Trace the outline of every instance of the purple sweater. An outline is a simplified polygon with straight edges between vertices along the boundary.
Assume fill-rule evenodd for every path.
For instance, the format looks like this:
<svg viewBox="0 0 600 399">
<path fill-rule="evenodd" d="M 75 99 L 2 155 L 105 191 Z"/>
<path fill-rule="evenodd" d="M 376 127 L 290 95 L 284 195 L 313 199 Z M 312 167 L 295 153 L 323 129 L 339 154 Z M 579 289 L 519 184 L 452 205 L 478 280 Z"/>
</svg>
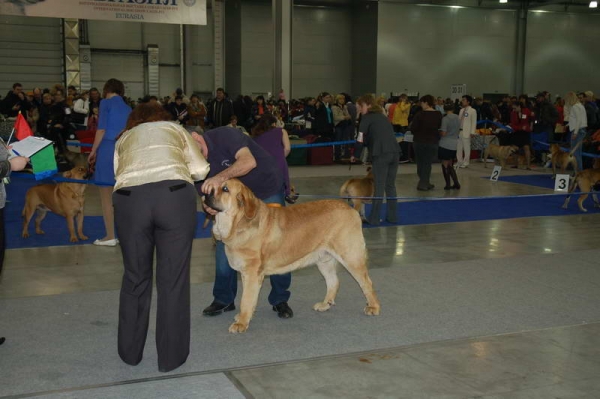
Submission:
<svg viewBox="0 0 600 399">
<path fill-rule="evenodd" d="M 254 138 L 255 142 L 268 152 L 275 159 L 276 163 L 283 175 L 286 195 L 290 195 L 290 186 L 288 166 L 284 152 L 284 148 L 282 138 L 284 133 L 282 128 L 272 128 L 272 129 Z"/>
</svg>

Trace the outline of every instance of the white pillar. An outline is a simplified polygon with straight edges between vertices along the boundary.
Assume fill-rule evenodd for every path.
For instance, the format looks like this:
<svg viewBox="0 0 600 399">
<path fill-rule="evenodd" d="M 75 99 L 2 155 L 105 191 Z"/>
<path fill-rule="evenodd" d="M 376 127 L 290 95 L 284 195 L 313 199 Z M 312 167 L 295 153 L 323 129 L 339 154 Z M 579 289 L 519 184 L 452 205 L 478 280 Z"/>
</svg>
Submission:
<svg viewBox="0 0 600 399">
<path fill-rule="evenodd" d="M 293 0 L 272 0 L 272 16 L 275 42 L 273 80 L 273 94 L 277 95 L 282 88 L 288 100 L 292 98 L 292 40 L 293 6 Z"/>
<path fill-rule="evenodd" d="M 220 87 L 224 87 L 225 63 L 224 39 L 225 25 L 225 17 L 224 13 L 225 9 L 223 1 L 213 0 L 212 4 L 214 32 L 214 86 L 215 90 Z"/>
</svg>

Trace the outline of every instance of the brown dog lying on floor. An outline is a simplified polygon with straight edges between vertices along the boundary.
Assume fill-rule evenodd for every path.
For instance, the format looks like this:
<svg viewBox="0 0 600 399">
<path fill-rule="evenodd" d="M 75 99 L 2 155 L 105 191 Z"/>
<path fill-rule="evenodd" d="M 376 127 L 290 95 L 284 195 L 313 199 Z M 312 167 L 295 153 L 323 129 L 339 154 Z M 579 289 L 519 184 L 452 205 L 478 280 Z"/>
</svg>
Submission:
<svg viewBox="0 0 600 399">
<path fill-rule="evenodd" d="M 87 184 L 65 182 L 56 184 L 43 184 L 31 188 L 26 192 L 25 205 L 21 215 L 24 217 L 23 226 L 22 237 L 25 238 L 29 237 L 28 228 L 29 223 L 37 209 L 37 215 L 35 221 L 36 234 L 44 234 L 41 228 L 41 223 L 49 210 L 66 218 L 71 242 L 77 242 L 78 238 L 75 232 L 75 227 L 74 220 L 77 216 L 77 232 L 80 239 L 85 240 L 89 238 L 83 234 L 84 204 L 85 200 L 84 196 Z M 88 169 L 84 167 L 80 166 L 64 173 L 63 177 L 80 180 L 84 180 L 88 178 Z"/>
<path fill-rule="evenodd" d="M 484 167 L 487 168 L 487 162 L 488 156 L 492 156 L 496 160 L 500 162 L 502 168 L 506 168 L 506 162 L 509 157 L 518 152 L 518 147 L 513 145 L 509 146 L 502 146 L 494 144 L 490 144 L 485 148 L 483 157 L 484 163 Z"/>
<path fill-rule="evenodd" d="M 559 144 L 554 144 L 550 145 L 550 149 L 552 166 L 553 173 L 552 178 L 556 178 L 556 170 L 557 166 L 559 166 L 563 174 L 570 163 L 574 171 L 574 175 L 578 174 L 577 173 L 577 159 L 573 155 L 576 150 L 581 144 L 583 142 L 579 142 L 570 152 L 565 152 L 561 150 Z"/>
<path fill-rule="evenodd" d="M 324 200 L 283 207 L 270 207 L 254 196 L 251 190 L 237 179 L 232 179 L 225 182 L 217 192 L 206 196 L 205 204 L 218 211 L 212 233 L 225 244 L 225 251 L 231 267 L 242 274 L 243 291 L 240 310 L 229 330 L 232 334 L 245 332 L 253 315 L 264 276 L 287 273 L 316 263 L 326 282 L 327 292 L 323 301 L 315 304 L 313 308 L 318 311 L 326 311 L 333 305 L 339 286 L 336 268 L 338 262 L 342 264 L 359 284 L 367 300 L 367 305 L 363 312 L 368 315 L 379 315 L 380 305 L 367 270 L 367 256 L 360 218 L 354 210 L 340 200 Z"/>
<path fill-rule="evenodd" d="M 571 194 L 578 185 L 580 190 L 583 194 L 579 198 L 577 202 L 580 210 L 587 213 L 587 209 L 583 207 L 583 203 L 589 195 L 588 193 L 593 191 L 595 185 L 600 184 L 600 169 L 586 169 L 577 173 L 573 179 L 569 188 L 569 193 L 562 207 L 563 209 L 567 209 L 570 200 Z M 600 203 L 595 193 L 592 194 L 594 202 L 594 207 L 600 207 Z"/>
<path fill-rule="evenodd" d="M 340 197 L 362 197 L 360 198 L 350 198 L 349 201 L 353 203 L 353 208 L 358 212 L 362 219 L 365 219 L 364 210 L 364 203 L 371 203 L 371 201 L 368 197 L 374 197 L 374 179 L 370 166 L 367 169 L 367 175 L 363 178 L 353 178 L 346 181 L 340 189 Z"/>
</svg>

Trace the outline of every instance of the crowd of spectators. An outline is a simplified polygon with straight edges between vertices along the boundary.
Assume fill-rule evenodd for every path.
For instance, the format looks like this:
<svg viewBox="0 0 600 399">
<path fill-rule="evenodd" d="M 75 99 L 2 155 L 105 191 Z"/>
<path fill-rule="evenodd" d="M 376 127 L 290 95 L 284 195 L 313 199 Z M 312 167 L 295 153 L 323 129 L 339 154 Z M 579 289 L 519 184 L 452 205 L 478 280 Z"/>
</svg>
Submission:
<svg viewBox="0 0 600 399">
<path fill-rule="evenodd" d="M 191 131 L 201 131 L 223 126 L 232 126 L 246 133 L 250 132 L 264 114 L 272 114 L 277 120 L 277 125 L 299 135 L 314 134 L 324 141 L 342 141 L 355 139 L 359 118 L 352 97 L 347 93 L 331 94 L 325 91 L 315 97 L 287 100 L 283 89 L 274 97 L 240 95 L 230 98 L 223 88 L 217 88 L 215 97 L 204 103 L 201 97 L 195 94 L 188 97 L 179 87 L 169 96 L 164 97 L 148 96 L 135 100 L 125 97 L 125 101 L 133 107 L 141 102 L 156 102 L 162 104 L 173 119 Z M 59 148 L 64 148 L 66 140 L 73 137 L 76 130 L 95 130 L 98 122 L 99 103 L 102 95 L 96 88 L 79 92 L 72 85 L 65 89 L 60 83 L 45 89 L 38 88 L 25 92 L 21 84 L 15 83 L 12 89 L 0 102 L 0 113 L 6 117 L 14 117 L 20 112 L 26 117 L 35 134 L 55 141 Z M 514 130 L 526 131 L 546 142 L 569 142 L 569 115 L 571 106 L 567 104 L 561 96 L 552 100 L 549 92 L 540 92 L 534 98 L 526 95 L 514 96 L 505 96 L 499 101 L 495 102 L 479 97 L 474 98 L 471 106 L 477 114 L 477 120 L 488 120 L 510 127 Z M 398 134 L 410 130 L 410 124 L 422 108 L 418 97 L 403 94 L 398 96 L 376 97 L 376 101 Z M 600 128 L 600 115 L 598 102 L 591 91 L 577 93 L 579 101 L 585 108 L 587 120 L 587 131 L 593 133 Z M 457 116 L 462 108 L 461 99 L 434 97 L 434 110 L 446 115 L 445 109 L 452 109 Z M 334 151 L 335 161 L 353 156 L 349 146 L 337 146 Z M 587 139 L 588 150 L 594 150 Z M 533 151 L 540 158 L 540 151 Z"/>
</svg>

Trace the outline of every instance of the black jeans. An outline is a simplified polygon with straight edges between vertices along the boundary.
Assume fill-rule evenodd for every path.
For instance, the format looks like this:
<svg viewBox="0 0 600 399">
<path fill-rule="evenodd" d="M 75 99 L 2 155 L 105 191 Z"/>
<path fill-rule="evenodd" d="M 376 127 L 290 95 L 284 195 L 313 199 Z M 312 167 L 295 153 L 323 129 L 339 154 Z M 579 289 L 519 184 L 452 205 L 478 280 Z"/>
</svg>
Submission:
<svg viewBox="0 0 600 399">
<path fill-rule="evenodd" d="M 113 195 L 117 233 L 120 241 L 124 265 L 123 280 L 120 295 L 118 337 L 118 353 L 127 364 L 134 365 L 141 361 L 148 330 L 153 282 L 153 260 L 156 249 L 156 276 L 157 296 L 156 341 L 159 368 L 162 372 L 172 370 L 185 362 L 189 353 L 190 335 L 190 265 L 192 246 L 196 225 L 196 192 L 193 185 L 181 180 L 173 180 L 146 184 L 117 190 Z"/>
<path fill-rule="evenodd" d="M 438 144 L 414 143 L 413 146 L 415 154 L 417 166 L 417 173 L 419 177 L 419 182 L 417 187 L 423 189 L 429 189 L 432 164 L 436 159 L 438 151 Z"/>
<path fill-rule="evenodd" d="M 386 220 L 391 223 L 397 223 L 397 216 L 396 211 L 397 207 L 396 190 L 395 182 L 399 163 L 399 152 L 391 152 L 372 157 L 372 170 L 374 178 L 374 197 L 383 197 L 385 192 L 386 199 L 387 211 Z M 373 199 L 372 204 L 372 209 L 368 218 L 368 223 L 372 225 L 379 225 L 380 212 L 382 203 L 382 199 Z"/>
</svg>

